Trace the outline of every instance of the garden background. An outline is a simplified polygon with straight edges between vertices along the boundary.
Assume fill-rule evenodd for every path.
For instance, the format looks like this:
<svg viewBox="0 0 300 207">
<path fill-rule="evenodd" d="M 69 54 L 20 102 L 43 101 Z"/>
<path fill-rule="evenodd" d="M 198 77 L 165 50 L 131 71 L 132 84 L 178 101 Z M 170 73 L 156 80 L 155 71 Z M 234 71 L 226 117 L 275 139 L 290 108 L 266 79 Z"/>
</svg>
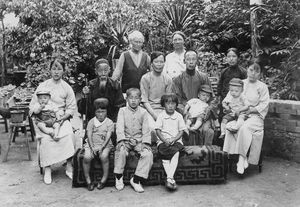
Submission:
<svg viewBox="0 0 300 207">
<path fill-rule="evenodd" d="M 263 79 L 268 85 L 273 99 L 284 99 L 299 100 L 300 96 L 300 5 L 299 1 L 289 0 L 264 0 L 263 5 L 250 8 L 249 0 L 163 0 L 159 1 L 139 0 L 112 0 L 108 1 L 94 0 L 23 0 L 0 0 L 1 40 L 1 86 L 13 82 L 8 74 L 25 74 L 26 83 L 22 86 L 36 86 L 42 81 L 49 77 L 49 63 L 55 56 L 60 56 L 67 62 L 68 68 L 65 78 L 73 87 L 75 91 L 80 91 L 85 83 L 85 77 L 94 78 L 93 70 L 96 59 L 103 57 L 109 59 L 113 67 L 117 58 L 128 46 L 128 33 L 134 29 L 140 30 L 145 36 L 144 50 L 148 52 L 159 50 L 167 53 L 172 51 L 170 35 L 177 30 L 181 30 L 187 35 L 186 48 L 198 50 L 199 54 L 199 68 L 213 76 L 217 76 L 226 65 L 224 54 L 229 47 L 236 47 L 242 52 L 241 59 L 241 65 L 247 67 L 251 54 L 251 34 L 250 15 L 251 9 L 256 11 L 257 17 L 257 32 L 256 41 L 259 47 L 259 59 L 263 67 Z M 19 18 L 19 24 L 15 27 L 6 28 L 3 22 L 4 14 L 13 13 Z"/>
</svg>

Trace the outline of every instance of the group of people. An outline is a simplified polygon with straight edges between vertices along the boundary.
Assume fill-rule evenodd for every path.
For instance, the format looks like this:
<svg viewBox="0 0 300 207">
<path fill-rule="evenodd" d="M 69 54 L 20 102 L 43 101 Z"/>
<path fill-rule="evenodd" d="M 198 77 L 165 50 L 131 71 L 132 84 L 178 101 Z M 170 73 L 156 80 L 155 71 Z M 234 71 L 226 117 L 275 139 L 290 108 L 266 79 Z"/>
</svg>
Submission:
<svg viewBox="0 0 300 207">
<path fill-rule="evenodd" d="M 139 154 L 139 159 L 134 176 L 130 179 L 130 183 L 136 192 L 144 192 L 142 182 L 147 178 L 153 163 L 153 156 L 150 144 L 156 141 L 159 155 L 167 176 L 166 187 L 171 190 L 178 189 L 174 177 L 179 158 L 179 152 L 184 149 L 183 134 L 197 133 L 204 140 L 202 144 L 211 145 L 215 134 L 215 123 L 221 120 L 221 133 L 220 138 L 224 138 L 223 150 L 231 154 L 239 154 L 239 160 L 237 166 L 238 173 L 243 174 L 249 163 L 257 164 L 262 143 L 263 135 L 264 118 L 268 110 L 269 96 L 267 85 L 259 81 L 261 70 L 257 63 L 252 63 L 246 71 L 238 66 L 238 53 L 236 49 L 229 49 L 227 54 L 228 66 L 221 74 L 218 89 L 222 105 L 221 112 L 218 117 L 219 106 L 207 75 L 197 70 L 198 53 L 193 50 L 185 50 L 184 46 L 185 36 L 182 32 L 175 32 L 172 36 L 175 51 L 166 56 L 161 52 L 152 52 L 150 56 L 141 50 L 145 37 L 137 30 L 129 34 L 130 50 L 121 54 L 119 61 L 111 77 L 109 77 L 111 70 L 109 63 L 106 59 L 98 59 L 95 64 L 95 71 L 97 78 L 93 79 L 82 89 L 82 98 L 76 101 L 74 91 L 62 78 L 66 65 L 59 59 L 51 61 L 50 70 L 52 78 L 40 84 L 37 89 L 30 104 L 30 113 L 35 119 L 40 145 L 40 164 L 44 169 L 44 182 L 49 185 L 52 181 L 51 172 L 51 165 L 67 159 L 66 175 L 72 178 L 72 169 L 71 160 L 74 153 L 73 134 L 70 119 L 76 111 L 86 114 L 88 122 L 86 129 L 86 142 L 83 147 L 84 151 L 83 168 L 88 190 L 101 189 L 105 187 L 109 172 L 109 154 L 114 145 L 111 138 L 116 134 L 116 140 L 114 158 L 115 189 L 120 190 L 124 189 L 123 174 L 126 163 L 126 158 L 132 150 Z M 96 157 L 102 161 L 103 175 L 101 181 L 96 185 L 92 182 L 89 174 L 91 161 Z M 187 144 L 200 144 L 200 140 L 188 140 Z M 250 148 L 249 160 L 247 154 Z"/>
</svg>

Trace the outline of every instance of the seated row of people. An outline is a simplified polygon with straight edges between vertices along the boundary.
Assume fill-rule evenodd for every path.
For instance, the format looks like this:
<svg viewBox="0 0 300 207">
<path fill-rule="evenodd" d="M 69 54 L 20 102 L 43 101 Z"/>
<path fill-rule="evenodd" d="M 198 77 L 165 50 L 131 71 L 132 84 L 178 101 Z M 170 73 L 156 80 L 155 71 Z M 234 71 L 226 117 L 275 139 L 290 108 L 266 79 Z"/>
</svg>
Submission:
<svg viewBox="0 0 300 207">
<path fill-rule="evenodd" d="M 136 88 L 129 88 L 126 93 L 127 106 L 123 107 L 119 110 L 116 125 L 117 143 L 114 156 L 114 164 L 115 186 L 118 191 L 124 189 L 123 174 L 126 163 L 126 158 L 131 150 L 139 154 L 139 160 L 133 177 L 131 178 L 130 183 L 136 192 L 145 192 L 141 183 L 147 178 L 153 163 L 153 156 L 151 146 L 151 141 L 150 130 L 148 122 L 148 114 L 146 110 L 140 106 L 141 96 L 140 90 Z M 161 105 L 165 108 L 163 112 L 159 114 L 155 124 L 155 128 L 158 139 L 158 151 L 162 160 L 163 165 L 167 175 L 166 186 L 169 189 L 175 190 L 177 187 L 174 177 L 175 171 L 177 167 L 179 157 L 179 153 L 183 148 L 182 136 L 183 132 L 186 128 L 182 115 L 176 111 L 178 104 L 178 97 L 174 94 L 166 94 L 161 97 Z M 83 162 L 83 168 L 88 190 L 93 191 L 96 186 L 91 182 L 90 173 L 90 166 L 92 158 L 98 158 L 102 161 L 103 175 L 101 180 L 96 187 L 101 190 L 104 187 L 108 177 L 109 169 L 109 153 L 112 147 L 111 136 L 114 130 L 114 124 L 107 116 L 107 110 L 109 103 L 106 98 L 99 98 L 94 101 L 95 113 L 95 117 L 89 121 L 87 129 L 87 142 L 84 147 L 85 150 Z"/>
</svg>

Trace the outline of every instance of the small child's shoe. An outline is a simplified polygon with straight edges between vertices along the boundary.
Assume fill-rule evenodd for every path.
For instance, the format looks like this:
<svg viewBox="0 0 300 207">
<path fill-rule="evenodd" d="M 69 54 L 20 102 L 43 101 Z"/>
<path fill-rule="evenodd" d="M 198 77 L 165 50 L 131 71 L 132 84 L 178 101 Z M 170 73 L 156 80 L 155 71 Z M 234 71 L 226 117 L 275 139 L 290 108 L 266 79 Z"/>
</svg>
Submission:
<svg viewBox="0 0 300 207">
<path fill-rule="evenodd" d="M 173 180 L 174 182 L 173 181 L 172 186 L 173 190 L 177 190 L 177 185 L 175 180 Z"/>
<path fill-rule="evenodd" d="M 174 189 L 173 188 L 172 183 L 171 183 L 167 180 L 166 179 L 165 186 L 166 188 L 170 190 Z"/>
<path fill-rule="evenodd" d="M 139 182 L 138 184 L 133 181 L 133 176 L 130 180 L 130 183 L 134 190 L 139 193 L 143 193 L 144 191 L 144 190 L 141 184 Z"/>
<path fill-rule="evenodd" d="M 174 190 L 174 185 L 175 181 L 173 179 L 169 178 L 167 178 L 165 185 L 168 190 Z"/>
<path fill-rule="evenodd" d="M 99 182 L 97 185 L 97 189 L 100 190 L 104 188 L 105 187 L 105 183 Z"/>
<path fill-rule="evenodd" d="M 93 191 L 95 187 L 93 183 L 88 183 L 87 186 L 88 191 Z"/>
<path fill-rule="evenodd" d="M 115 186 L 118 191 L 119 191 L 123 190 L 125 186 L 124 185 L 123 180 L 123 176 L 119 179 L 115 178 Z"/>
</svg>

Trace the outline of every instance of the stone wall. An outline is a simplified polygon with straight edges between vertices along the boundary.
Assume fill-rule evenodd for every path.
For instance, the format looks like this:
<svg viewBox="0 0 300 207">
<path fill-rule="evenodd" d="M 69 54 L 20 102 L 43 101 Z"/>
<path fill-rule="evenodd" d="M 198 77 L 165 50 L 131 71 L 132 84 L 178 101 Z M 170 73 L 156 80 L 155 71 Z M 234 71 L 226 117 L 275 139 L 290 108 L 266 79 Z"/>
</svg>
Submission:
<svg viewBox="0 0 300 207">
<path fill-rule="evenodd" d="M 300 162 L 300 101 L 280 100 L 271 100 L 269 108 L 269 112 L 265 120 L 265 128 L 264 137 L 263 150 L 264 154 L 283 158 Z"/>
</svg>

